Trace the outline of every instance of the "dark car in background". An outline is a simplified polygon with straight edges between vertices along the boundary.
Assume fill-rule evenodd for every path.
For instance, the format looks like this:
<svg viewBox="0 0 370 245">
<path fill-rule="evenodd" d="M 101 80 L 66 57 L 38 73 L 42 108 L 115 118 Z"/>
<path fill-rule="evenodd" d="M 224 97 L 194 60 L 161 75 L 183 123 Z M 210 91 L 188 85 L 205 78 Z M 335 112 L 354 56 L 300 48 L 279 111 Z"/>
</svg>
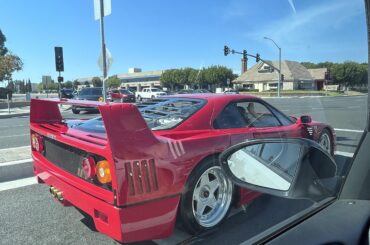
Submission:
<svg viewBox="0 0 370 245">
<path fill-rule="evenodd" d="M 84 88 L 79 92 L 75 98 L 76 100 L 80 100 L 99 101 L 103 101 L 103 89 L 100 87 L 96 87 L 92 88 Z M 98 112 L 99 111 L 95 108 L 89 107 L 84 107 L 76 105 L 72 106 L 72 112 L 75 114 L 79 114 L 81 110 L 82 111 L 94 111 Z"/>
<path fill-rule="evenodd" d="M 72 99 L 74 97 L 73 93 L 73 89 L 69 89 L 63 88 L 65 89 L 61 89 L 60 92 L 60 96 L 61 98 Z"/>
<path fill-rule="evenodd" d="M 130 91 L 131 90 L 123 89 L 115 89 L 108 92 L 108 100 L 114 102 L 132 102 L 134 103 L 136 101 L 135 94 Z"/>
</svg>

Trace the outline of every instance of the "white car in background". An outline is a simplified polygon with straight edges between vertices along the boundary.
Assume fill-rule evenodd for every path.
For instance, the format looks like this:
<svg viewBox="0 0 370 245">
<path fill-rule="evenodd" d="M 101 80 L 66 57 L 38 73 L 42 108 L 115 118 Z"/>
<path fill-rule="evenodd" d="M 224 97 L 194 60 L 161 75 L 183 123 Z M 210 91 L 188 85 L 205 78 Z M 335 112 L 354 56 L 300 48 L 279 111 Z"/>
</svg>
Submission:
<svg viewBox="0 0 370 245">
<path fill-rule="evenodd" d="M 140 92 L 136 92 L 136 97 L 138 101 L 141 101 L 143 99 L 152 99 L 165 95 L 167 95 L 166 92 L 163 91 L 157 88 L 145 88 Z"/>
</svg>

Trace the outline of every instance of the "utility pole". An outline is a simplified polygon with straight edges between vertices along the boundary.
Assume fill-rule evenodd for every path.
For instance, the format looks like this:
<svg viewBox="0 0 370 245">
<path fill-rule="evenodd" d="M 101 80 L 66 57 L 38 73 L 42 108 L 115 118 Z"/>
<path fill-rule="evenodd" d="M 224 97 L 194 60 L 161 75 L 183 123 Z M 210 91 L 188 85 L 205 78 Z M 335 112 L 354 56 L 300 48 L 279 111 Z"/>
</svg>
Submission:
<svg viewBox="0 0 370 245">
<path fill-rule="evenodd" d="M 278 87 L 278 97 L 280 97 L 280 93 L 281 77 L 281 49 L 273 39 L 266 37 L 263 38 L 266 39 L 267 39 L 273 42 L 278 49 L 279 51 L 279 72 Z"/>
<path fill-rule="evenodd" d="M 105 43 L 104 30 L 104 5 L 103 0 L 100 0 L 100 21 L 101 39 L 102 54 L 103 62 L 103 101 L 106 102 L 106 86 L 107 72 L 106 53 Z"/>
</svg>

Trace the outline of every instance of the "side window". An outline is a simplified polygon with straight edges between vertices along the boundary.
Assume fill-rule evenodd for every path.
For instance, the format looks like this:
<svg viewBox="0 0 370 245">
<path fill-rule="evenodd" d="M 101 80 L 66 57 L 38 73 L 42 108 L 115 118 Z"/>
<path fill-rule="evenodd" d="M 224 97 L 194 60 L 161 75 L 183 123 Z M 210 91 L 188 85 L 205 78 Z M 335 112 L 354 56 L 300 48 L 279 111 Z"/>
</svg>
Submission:
<svg viewBox="0 0 370 245">
<path fill-rule="evenodd" d="M 270 108 L 274 114 L 283 125 L 286 126 L 290 125 L 294 123 L 290 118 L 283 114 L 279 111 L 274 108 Z"/>
<path fill-rule="evenodd" d="M 237 128 L 241 128 L 246 127 L 246 122 L 242 116 L 235 103 L 227 105 L 225 108 L 215 120 L 214 123 L 214 128 L 219 129 Z"/>
<path fill-rule="evenodd" d="M 250 127 L 256 127 L 260 128 L 269 127 L 281 126 L 280 122 L 278 120 L 271 112 L 267 107 L 262 104 L 258 102 L 240 102 L 236 104 L 238 108 L 241 108 L 240 111 L 245 113 L 242 113 L 243 118 L 247 121 L 247 126 Z"/>
</svg>

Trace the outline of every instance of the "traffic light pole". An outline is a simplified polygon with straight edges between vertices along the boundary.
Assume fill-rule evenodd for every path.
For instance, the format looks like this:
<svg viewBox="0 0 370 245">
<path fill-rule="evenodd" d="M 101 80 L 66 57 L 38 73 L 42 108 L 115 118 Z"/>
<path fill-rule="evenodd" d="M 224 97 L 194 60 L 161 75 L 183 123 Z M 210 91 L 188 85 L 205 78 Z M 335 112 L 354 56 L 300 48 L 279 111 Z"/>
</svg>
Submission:
<svg viewBox="0 0 370 245">
<path fill-rule="evenodd" d="M 264 63 L 272 67 L 279 72 L 279 76 L 281 77 L 281 62 L 279 62 L 279 68 L 275 67 L 273 64 L 266 61 L 261 58 L 251 54 L 245 54 L 249 57 L 255 58 L 258 59 Z M 231 50 L 231 53 L 234 54 L 239 54 L 243 55 L 243 52 L 239 52 L 234 50 Z"/>
<path fill-rule="evenodd" d="M 105 43 L 104 32 L 104 7 L 103 0 L 100 0 L 100 20 L 101 38 L 102 53 L 103 63 L 103 101 L 106 102 L 106 86 L 107 72 L 106 53 Z"/>
<path fill-rule="evenodd" d="M 281 81 L 282 76 L 281 75 L 281 49 L 279 46 L 279 73 L 278 88 L 278 97 L 280 97 L 280 93 Z"/>
</svg>

